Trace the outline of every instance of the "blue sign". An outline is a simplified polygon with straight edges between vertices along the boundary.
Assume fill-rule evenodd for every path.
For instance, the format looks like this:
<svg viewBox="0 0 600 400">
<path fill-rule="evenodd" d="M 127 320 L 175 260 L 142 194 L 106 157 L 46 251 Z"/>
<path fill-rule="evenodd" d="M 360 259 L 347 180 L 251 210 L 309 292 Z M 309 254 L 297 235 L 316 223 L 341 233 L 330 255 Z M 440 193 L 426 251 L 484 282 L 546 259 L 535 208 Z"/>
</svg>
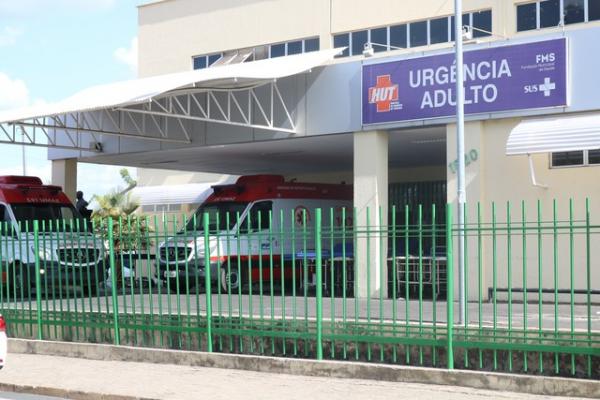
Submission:
<svg viewBox="0 0 600 400">
<path fill-rule="evenodd" d="M 465 113 L 470 114 L 563 106 L 567 105 L 567 53 L 566 38 L 518 45 L 504 46 L 465 52 L 464 59 Z M 363 66 L 362 109 L 363 124 L 385 123 L 453 116 L 456 108 L 456 67 L 454 54 L 446 54 Z"/>
</svg>

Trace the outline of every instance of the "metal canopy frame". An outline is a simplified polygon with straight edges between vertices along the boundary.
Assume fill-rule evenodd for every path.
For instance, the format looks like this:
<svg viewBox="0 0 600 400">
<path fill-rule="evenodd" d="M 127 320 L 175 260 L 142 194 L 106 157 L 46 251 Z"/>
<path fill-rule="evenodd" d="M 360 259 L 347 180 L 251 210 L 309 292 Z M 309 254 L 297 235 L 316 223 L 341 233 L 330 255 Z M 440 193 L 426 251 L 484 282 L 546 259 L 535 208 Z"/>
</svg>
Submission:
<svg viewBox="0 0 600 400">
<path fill-rule="evenodd" d="M 103 151 L 101 137 L 105 135 L 133 139 L 179 143 L 192 143 L 190 121 L 197 121 L 229 125 L 269 131 L 285 132 L 293 134 L 297 132 L 297 124 L 279 89 L 277 79 L 264 83 L 257 84 L 250 87 L 226 89 L 210 88 L 190 88 L 166 93 L 142 103 L 85 111 L 71 112 L 40 117 L 0 124 L 0 143 L 66 149 L 100 153 Z"/>
</svg>

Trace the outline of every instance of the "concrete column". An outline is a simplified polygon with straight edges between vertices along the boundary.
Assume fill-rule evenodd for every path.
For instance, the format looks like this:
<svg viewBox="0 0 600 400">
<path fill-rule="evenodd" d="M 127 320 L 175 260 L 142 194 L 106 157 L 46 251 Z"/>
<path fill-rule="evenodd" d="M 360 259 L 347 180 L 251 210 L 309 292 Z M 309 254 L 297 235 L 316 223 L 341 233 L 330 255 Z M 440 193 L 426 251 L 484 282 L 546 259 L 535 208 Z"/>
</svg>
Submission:
<svg viewBox="0 0 600 400">
<path fill-rule="evenodd" d="M 72 159 L 52 160 L 52 185 L 62 186 L 63 190 L 72 201 L 74 201 L 77 189 L 77 159 L 71 158 Z"/>
<path fill-rule="evenodd" d="M 380 230 L 380 226 L 387 226 L 388 214 L 388 132 L 384 131 L 354 132 L 354 206 L 356 210 L 356 218 L 355 225 L 360 232 L 357 238 L 357 247 L 355 251 L 355 263 L 358 282 L 357 295 L 362 298 L 379 295 L 380 290 L 387 290 L 387 272 L 386 262 L 387 254 L 387 238 Z M 368 237 L 364 232 L 369 220 L 369 228 L 372 232 Z"/>
</svg>

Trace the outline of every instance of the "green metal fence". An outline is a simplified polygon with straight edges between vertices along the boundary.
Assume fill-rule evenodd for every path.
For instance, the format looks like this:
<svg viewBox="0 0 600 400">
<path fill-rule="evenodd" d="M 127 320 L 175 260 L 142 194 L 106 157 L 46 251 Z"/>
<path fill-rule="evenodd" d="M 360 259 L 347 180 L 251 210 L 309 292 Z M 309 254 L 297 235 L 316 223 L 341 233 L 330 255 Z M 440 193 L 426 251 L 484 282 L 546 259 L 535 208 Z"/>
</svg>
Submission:
<svg viewBox="0 0 600 400">
<path fill-rule="evenodd" d="M 451 206 L 392 207 L 392 211 L 340 209 L 301 209 L 172 218 L 107 219 L 96 224 L 85 221 L 28 221 L 13 227 L 7 222 L 0 224 L 0 303 L 11 337 L 103 343 L 200 351 L 364 361 L 449 368 L 462 368 L 598 378 L 600 347 L 599 288 L 600 226 L 591 219 L 590 202 L 560 204 L 556 202 L 549 204 L 477 204 L 466 207 L 465 282 L 468 301 L 465 321 L 457 321 L 456 260 L 458 230 Z"/>
</svg>

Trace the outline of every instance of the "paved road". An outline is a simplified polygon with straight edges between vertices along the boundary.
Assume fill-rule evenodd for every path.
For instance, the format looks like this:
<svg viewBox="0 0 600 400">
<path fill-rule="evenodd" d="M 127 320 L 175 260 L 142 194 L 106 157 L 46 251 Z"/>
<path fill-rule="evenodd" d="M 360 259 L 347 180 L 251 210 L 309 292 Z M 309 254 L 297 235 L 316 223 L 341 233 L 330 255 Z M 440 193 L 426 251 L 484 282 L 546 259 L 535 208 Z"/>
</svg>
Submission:
<svg viewBox="0 0 600 400">
<path fill-rule="evenodd" d="M 440 323 L 445 323 L 447 310 L 445 301 L 438 301 L 434 304 L 431 300 L 424 300 L 420 308 L 418 298 L 392 300 L 376 298 L 355 300 L 355 299 L 328 298 L 323 299 L 323 315 L 325 320 L 345 318 L 349 320 L 370 318 L 376 321 L 381 317 L 385 320 L 403 322 L 407 319 L 414 322 L 418 321 L 421 314 L 423 323 L 431 323 L 435 320 Z M 240 313 L 247 316 L 270 318 L 272 313 L 275 319 L 286 318 L 314 318 L 316 313 L 316 300 L 314 296 L 303 297 L 300 295 L 295 298 L 291 296 L 282 297 L 276 292 L 271 303 L 270 294 L 266 290 L 263 295 L 234 295 L 230 297 L 225 294 L 212 296 L 213 315 L 236 316 Z M 526 322 L 529 329 L 538 329 L 540 316 L 543 329 L 553 330 L 555 326 L 555 312 L 557 316 L 556 321 L 559 329 L 569 330 L 572 322 L 575 330 L 583 331 L 587 330 L 589 321 L 592 331 L 600 331 L 600 305 L 592 305 L 589 310 L 586 305 L 575 305 L 573 319 L 571 320 L 570 304 L 561 303 L 556 310 L 553 303 L 543 303 L 541 310 L 536 303 L 513 303 L 510 319 L 513 328 L 521 328 Z M 206 297 L 204 293 L 189 296 L 144 293 L 140 294 L 118 294 L 118 309 L 120 313 L 176 315 L 181 314 L 204 315 L 206 310 Z M 509 327 L 509 308 L 507 302 L 498 302 L 495 307 L 493 303 L 483 302 L 480 307 L 478 303 L 468 303 L 468 319 L 470 324 L 478 325 L 480 313 L 482 326 Z M 101 312 L 112 311 L 112 300 L 110 296 L 99 296 L 92 298 L 81 298 L 65 300 L 43 299 L 42 309 L 52 311 L 86 311 Z M 14 303 L 4 303 L 2 308 L 14 308 L 28 310 L 36 310 L 36 303 L 33 299 Z M 458 316 L 458 303 L 454 304 L 454 314 Z"/>
<path fill-rule="evenodd" d="M 10 354 L 7 365 L 0 375 L 0 382 L 14 384 L 56 388 L 65 390 L 169 400 L 182 399 L 243 400 L 255 399 L 268 400 L 321 400 L 338 400 L 361 399 L 378 400 L 401 399 L 415 400 L 428 399 L 468 400 L 511 399 L 536 400 L 541 399 L 563 400 L 567 398 L 537 396 L 514 393 L 471 389 L 462 387 L 368 381 L 368 380 L 323 378 L 197 367 L 127 362 L 89 360 L 38 355 Z"/>
</svg>

